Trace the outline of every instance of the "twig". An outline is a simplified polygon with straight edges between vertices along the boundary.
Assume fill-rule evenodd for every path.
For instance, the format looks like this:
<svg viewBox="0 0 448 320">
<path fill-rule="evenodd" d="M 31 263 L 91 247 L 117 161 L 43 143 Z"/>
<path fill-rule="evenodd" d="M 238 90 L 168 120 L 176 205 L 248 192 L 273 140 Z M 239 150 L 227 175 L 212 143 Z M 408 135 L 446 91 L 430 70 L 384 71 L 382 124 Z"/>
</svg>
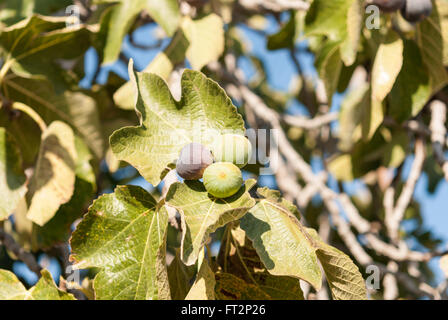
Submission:
<svg viewBox="0 0 448 320">
<path fill-rule="evenodd" d="M 420 137 L 415 142 L 415 157 L 412 166 L 411 171 L 407 179 L 403 189 L 398 199 L 394 210 L 387 215 L 385 221 L 388 228 L 389 235 L 394 241 L 398 241 L 398 236 L 399 226 L 404 216 L 406 208 L 408 207 L 415 189 L 416 184 L 418 180 L 421 175 L 425 158 L 425 146 L 423 141 Z"/>
<path fill-rule="evenodd" d="M 0 227 L 0 242 L 20 260 L 27 265 L 28 268 L 33 272 L 40 278 L 41 276 L 40 272 L 42 268 L 38 264 L 33 254 L 30 253 L 24 249 L 16 242 L 12 236 L 8 234 Z"/>
<path fill-rule="evenodd" d="M 178 181 L 175 171 L 176 170 L 171 170 L 166 176 L 164 180 L 164 185 L 162 189 L 162 197 L 165 198 L 170 186 L 174 183 Z M 166 204 L 166 208 L 168 213 L 168 219 L 172 227 L 176 229 L 180 230 L 180 225 L 178 219 L 178 214 L 176 209 Z"/>
<path fill-rule="evenodd" d="M 437 161 L 441 167 L 443 171 L 445 179 L 448 181 L 448 163 L 445 158 L 444 152 L 444 148 L 446 139 L 446 127 L 445 127 L 447 107 L 446 104 L 439 100 L 435 100 L 430 104 L 431 116 L 431 120 L 430 124 L 431 136 L 432 145 L 435 157 Z"/>
<path fill-rule="evenodd" d="M 262 12 L 266 11 L 275 12 L 281 12 L 289 10 L 298 10 L 305 11 L 309 9 L 309 3 L 299 0 L 239 0 L 238 3 L 241 6 L 246 10 Z"/>
<path fill-rule="evenodd" d="M 384 292 L 384 296 L 383 296 L 385 300 L 395 300 L 398 296 L 398 291 L 397 280 L 395 276 L 392 272 L 397 272 L 398 270 L 398 265 L 397 263 L 393 261 L 389 261 L 387 265 L 388 270 L 392 271 L 391 273 L 387 273 L 384 277 L 383 280 Z"/>
<path fill-rule="evenodd" d="M 296 116 L 286 115 L 282 116 L 282 120 L 289 125 L 294 127 L 301 128 L 309 130 L 319 128 L 328 124 L 338 119 L 338 113 L 325 113 L 327 114 L 320 115 L 313 118 L 309 118 L 304 116 Z"/>
</svg>

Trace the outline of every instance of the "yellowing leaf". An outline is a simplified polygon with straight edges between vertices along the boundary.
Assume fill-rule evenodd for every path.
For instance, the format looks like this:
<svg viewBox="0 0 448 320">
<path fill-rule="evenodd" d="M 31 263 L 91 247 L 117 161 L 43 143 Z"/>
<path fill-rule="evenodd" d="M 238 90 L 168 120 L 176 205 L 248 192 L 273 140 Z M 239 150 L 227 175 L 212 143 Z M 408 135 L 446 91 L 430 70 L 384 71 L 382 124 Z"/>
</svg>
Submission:
<svg viewBox="0 0 448 320">
<path fill-rule="evenodd" d="M 13 212 L 27 191 L 26 182 L 26 177 L 22 168 L 22 163 L 19 151 L 11 135 L 5 129 L 0 127 L 0 195 L 1 193 L 0 202 L 0 221 L 8 218 Z"/>
<path fill-rule="evenodd" d="M 389 32 L 383 43 L 379 45 L 375 58 L 372 71 L 372 100 L 381 103 L 390 92 L 403 65 L 403 51 L 404 47 L 402 39 L 393 31 L 389 31 Z"/>
<path fill-rule="evenodd" d="M 60 206 L 54 217 L 50 220 L 42 227 L 38 226 L 34 224 L 32 228 L 33 251 L 40 249 L 47 249 L 52 247 L 56 244 L 68 241 L 71 234 L 71 226 L 75 220 L 81 218 L 85 211 L 86 206 L 90 204 L 96 187 L 96 179 L 94 171 L 90 163 L 92 156 L 87 147 L 79 137 L 75 137 L 75 144 L 77 155 L 76 167 L 75 172 L 76 177 L 73 194 L 70 201 Z"/>
<path fill-rule="evenodd" d="M 41 271 L 42 277 L 35 286 L 28 290 L 23 285 L 12 272 L 0 269 L 0 300 L 75 300 L 73 295 L 62 291 L 57 288 L 50 273 L 45 269 Z"/>
<path fill-rule="evenodd" d="M 224 50 L 224 32 L 222 19 L 217 14 L 210 14 L 200 19 L 192 20 L 187 17 L 182 21 L 182 29 L 190 44 L 186 52 L 186 56 L 194 69 L 199 70 L 209 62 L 217 60 Z"/>
<path fill-rule="evenodd" d="M 352 156 L 349 154 L 343 154 L 336 157 L 329 162 L 328 167 L 329 172 L 334 176 L 336 180 L 341 181 L 352 181 L 354 178 L 352 160 Z"/>
<path fill-rule="evenodd" d="M 27 218 L 39 225 L 42 226 L 53 217 L 61 205 L 69 201 L 74 191 L 76 154 L 74 135 L 72 129 L 64 123 L 59 121 L 55 121 L 42 133 L 42 142 L 35 170 L 30 183 L 29 192 L 30 204 L 28 209 Z"/>
</svg>

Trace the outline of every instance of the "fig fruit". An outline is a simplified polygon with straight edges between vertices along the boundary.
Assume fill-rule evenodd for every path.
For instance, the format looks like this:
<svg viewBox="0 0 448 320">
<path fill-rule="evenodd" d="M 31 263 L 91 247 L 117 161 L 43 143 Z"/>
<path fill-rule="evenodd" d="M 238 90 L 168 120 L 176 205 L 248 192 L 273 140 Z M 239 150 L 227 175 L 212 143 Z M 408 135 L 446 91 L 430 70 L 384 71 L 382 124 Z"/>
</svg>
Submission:
<svg viewBox="0 0 448 320">
<path fill-rule="evenodd" d="M 211 150 L 217 162 L 230 162 L 241 168 L 245 166 L 248 162 L 251 156 L 252 151 L 252 147 L 250 141 L 246 137 L 242 135 L 232 134 L 224 134 L 215 140 L 211 146 Z"/>
<path fill-rule="evenodd" d="M 406 0 L 375 0 L 371 1 L 371 4 L 378 6 L 381 11 L 386 12 L 393 12 L 402 9 L 404 5 Z"/>
<path fill-rule="evenodd" d="M 432 4 L 431 0 L 407 0 L 404 6 L 401 10 L 402 17 L 409 22 L 415 23 L 420 21 L 424 19 L 430 15 L 432 11 Z"/>
<path fill-rule="evenodd" d="M 207 167 L 204 173 L 203 178 L 204 185 L 207 191 L 212 195 L 217 198 L 226 198 L 231 196 L 235 194 L 240 188 L 243 182 L 242 174 L 240 169 L 232 163 L 228 162 L 217 162 Z"/>
<path fill-rule="evenodd" d="M 176 170 L 180 177 L 184 178 L 186 180 L 197 180 L 202 178 L 204 171 L 208 166 L 212 164 L 214 160 L 212 155 L 209 149 L 199 143 L 190 143 L 182 148 L 179 155 L 176 166 Z"/>
</svg>

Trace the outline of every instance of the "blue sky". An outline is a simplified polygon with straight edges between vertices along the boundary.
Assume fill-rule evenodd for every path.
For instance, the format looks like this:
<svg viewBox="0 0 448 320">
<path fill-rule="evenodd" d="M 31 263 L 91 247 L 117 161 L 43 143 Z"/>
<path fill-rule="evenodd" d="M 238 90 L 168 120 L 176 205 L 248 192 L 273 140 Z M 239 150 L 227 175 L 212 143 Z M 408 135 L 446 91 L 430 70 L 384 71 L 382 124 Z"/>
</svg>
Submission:
<svg viewBox="0 0 448 320">
<path fill-rule="evenodd" d="M 288 89 L 296 71 L 295 67 L 290 60 L 288 50 L 267 51 L 265 38 L 252 30 L 243 27 L 244 33 L 253 53 L 264 61 L 270 85 L 275 89 L 284 91 Z M 448 205 L 448 184 L 441 182 L 434 195 L 427 194 L 427 179 L 425 175 L 418 181 L 415 196 L 420 202 L 426 227 L 434 231 L 436 235 L 445 241 L 445 249 L 448 242 L 448 214 L 445 209 Z M 143 50 L 132 48 L 128 39 L 124 39 L 123 48 L 125 55 L 134 59 L 136 67 L 140 70 L 147 66 L 156 55 L 159 50 Z M 80 84 L 85 87 L 90 86 L 98 58 L 94 49 L 90 49 L 86 56 L 86 76 Z M 98 82 L 102 83 L 106 82 L 109 72 L 113 71 L 128 80 L 127 66 L 120 62 L 103 67 L 99 75 Z M 157 42 L 153 36 L 155 25 L 146 25 L 135 31 L 135 38 L 137 43 L 148 45 Z M 314 57 L 307 53 L 297 55 L 304 73 L 312 77 L 316 77 L 316 72 L 313 66 Z M 36 282 L 33 274 L 22 264 L 18 261 L 13 270 L 19 272 L 31 283 Z M 249 78 L 254 72 L 249 60 L 240 60 L 239 64 Z M 305 110 L 297 103 L 290 103 L 288 111 L 296 114 L 306 114 Z M 437 282 L 443 281 L 443 276 L 438 266 L 438 259 L 433 259 L 430 264 L 437 273 Z M 275 33 L 279 25 L 272 19 L 268 19 L 267 33 Z M 57 280 L 60 272 L 55 261 L 50 261 L 50 270 Z M 343 96 L 338 94 L 334 99 L 332 110 L 338 110 Z M 151 185 L 141 178 L 131 182 L 149 189 Z M 258 182 L 273 187 L 273 179 L 265 177 Z M 355 182 L 347 186 L 353 192 L 360 188 L 360 183 Z M 406 162 L 404 173 L 408 173 L 412 159 L 408 158 Z M 167 45 L 170 40 L 164 40 L 163 46 Z M 320 167 L 316 163 L 315 168 Z"/>
</svg>

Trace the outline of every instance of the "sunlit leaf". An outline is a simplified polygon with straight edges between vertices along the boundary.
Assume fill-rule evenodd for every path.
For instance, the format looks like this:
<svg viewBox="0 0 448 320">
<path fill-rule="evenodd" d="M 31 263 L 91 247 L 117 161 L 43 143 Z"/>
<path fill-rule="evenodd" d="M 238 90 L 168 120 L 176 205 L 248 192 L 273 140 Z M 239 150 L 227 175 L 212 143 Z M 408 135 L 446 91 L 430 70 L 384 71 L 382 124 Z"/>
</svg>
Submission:
<svg viewBox="0 0 448 320">
<path fill-rule="evenodd" d="M 381 103 L 390 92 L 395 82 L 398 75 L 402 69 L 403 63 L 403 50 L 404 46 L 403 41 L 394 31 L 390 31 L 385 38 L 383 43 L 380 44 L 377 52 L 375 58 L 372 71 L 372 100 Z"/>
<path fill-rule="evenodd" d="M 48 222 L 55 214 L 61 205 L 67 203 L 73 195 L 75 180 L 75 164 L 77 156 L 73 131 L 67 124 L 59 121 L 54 121 L 42 134 L 42 142 L 36 166 L 32 178 L 30 182 L 28 198 L 30 203 L 27 215 L 27 218 L 41 226 Z"/>
<path fill-rule="evenodd" d="M 192 20 L 186 17 L 182 23 L 182 29 L 186 37 L 190 43 L 186 53 L 187 58 L 195 70 L 199 70 L 209 62 L 217 60 L 224 50 L 224 32 L 222 19 L 217 14 L 210 14 L 200 19 Z"/>
<path fill-rule="evenodd" d="M 87 147 L 81 139 L 76 136 L 75 143 L 77 158 L 75 168 L 75 173 L 76 177 L 73 194 L 69 202 L 62 205 L 51 220 L 50 220 L 42 227 L 35 225 L 32 230 L 33 246 L 33 250 L 50 248 L 56 244 L 68 241 L 71 233 L 71 226 L 75 220 L 81 217 L 85 212 L 89 201 L 90 201 L 96 187 L 95 174 L 90 163 L 92 156 Z"/>
<path fill-rule="evenodd" d="M 359 43 L 361 36 L 361 32 L 363 20 L 364 17 L 363 12 L 364 7 L 361 0 L 353 0 L 347 14 L 347 36 L 341 45 L 341 57 L 347 67 L 348 66 L 352 65 L 356 59 Z"/>
<path fill-rule="evenodd" d="M 0 300 L 75 300 L 73 295 L 62 291 L 57 288 L 49 271 L 45 270 L 41 271 L 42 276 L 35 286 L 26 291 L 25 287 L 12 272 L 5 270 L 0 270 Z"/>
<path fill-rule="evenodd" d="M 111 147 L 117 159 L 125 161 L 134 166 L 147 181 L 154 185 L 158 185 L 161 180 L 172 167 L 182 147 L 191 142 L 198 142 L 208 146 L 216 136 L 229 130 L 240 134 L 244 134 L 243 120 L 222 88 L 217 84 L 200 73 L 189 70 L 184 71 L 181 82 L 182 90 L 182 98 L 180 102 L 174 100 L 166 83 L 159 77 L 153 74 L 141 73 L 134 72 L 130 63 L 130 77 L 138 89 L 138 99 L 136 108 L 140 119 L 140 126 L 134 127 L 126 127 L 116 131 L 110 138 Z"/>
<path fill-rule="evenodd" d="M 165 207 L 160 207 L 152 196 L 141 187 L 131 186 L 118 186 L 114 193 L 101 196 L 91 206 L 88 213 L 77 227 L 72 236 L 71 241 L 72 252 L 71 259 L 76 262 L 75 267 L 80 269 L 92 267 L 97 267 L 102 270 L 96 275 L 94 282 L 95 295 L 96 299 L 131 299 L 136 300 L 159 299 L 170 299 L 170 294 L 165 260 L 166 250 L 166 234 L 168 219 Z"/>
</svg>

